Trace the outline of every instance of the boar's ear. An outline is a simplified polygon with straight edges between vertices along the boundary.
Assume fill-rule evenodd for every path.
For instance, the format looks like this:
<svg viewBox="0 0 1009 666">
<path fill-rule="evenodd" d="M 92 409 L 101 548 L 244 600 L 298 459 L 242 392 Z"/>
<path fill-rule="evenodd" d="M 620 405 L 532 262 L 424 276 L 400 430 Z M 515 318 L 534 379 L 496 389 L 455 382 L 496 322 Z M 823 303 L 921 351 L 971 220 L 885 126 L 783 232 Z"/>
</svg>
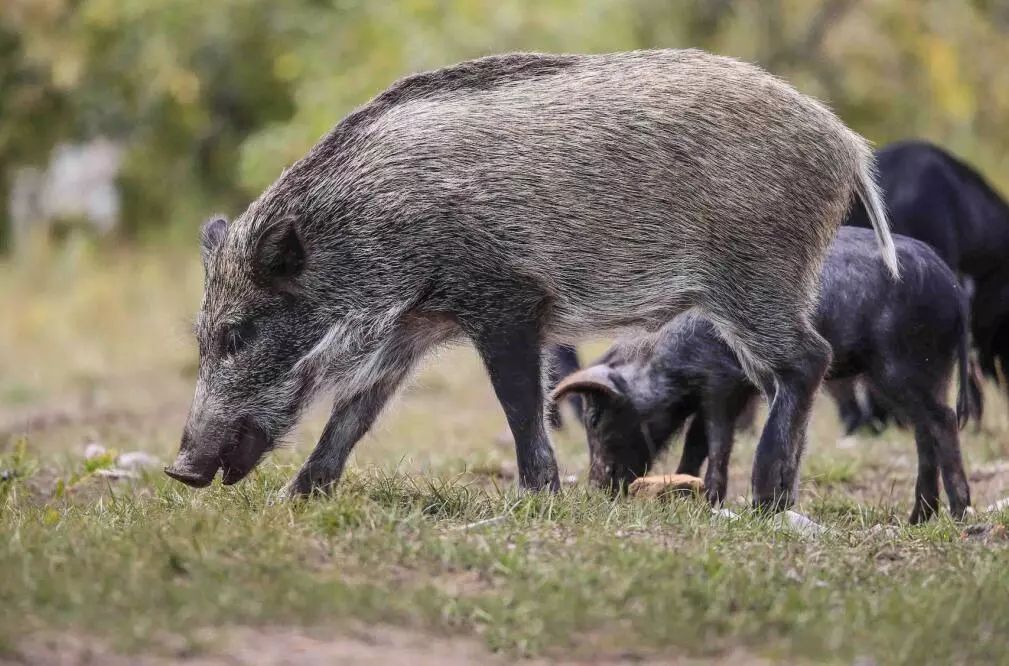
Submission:
<svg viewBox="0 0 1009 666">
<path fill-rule="evenodd" d="M 205 266 L 216 249 L 220 246 L 227 233 L 228 227 L 228 222 L 226 218 L 219 215 L 215 215 L 205 222 L 201 231 L 201 253 Z"/>
<path fill-rule="evenodd" d="M 611 368 L 606 365 L 598 364 L 577 371 L 569 375 L 560 382 L 551 394 L 550 399 L 555 403 L 570 393 L 583 394 L 601 394 L 611 398 L 621 398 L 626 397 L 626 393 L 618 384 L 613 377 Z"/>
<path fill-rule="evenodd" d="M 287 216 L 269 224 L 262 229 L 255 242 L 253 265 L 253 274 L 255 281 L 263 287 L 281 289 L 289 287 L 291 281 L 301 273 L 305 265 L 306 256 L 304 246 L 297 230 L 295 217 Z"/>
</svg>

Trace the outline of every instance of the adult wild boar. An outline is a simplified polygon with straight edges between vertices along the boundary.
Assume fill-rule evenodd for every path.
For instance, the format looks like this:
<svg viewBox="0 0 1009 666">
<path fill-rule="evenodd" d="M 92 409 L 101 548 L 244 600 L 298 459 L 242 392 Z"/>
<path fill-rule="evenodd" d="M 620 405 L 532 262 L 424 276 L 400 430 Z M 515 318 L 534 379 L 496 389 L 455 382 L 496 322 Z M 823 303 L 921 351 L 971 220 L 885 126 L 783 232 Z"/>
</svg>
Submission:
<svg viewBox="0 0 1009 666">
<path fill-rule="evenodd" d="M 885 258 L 896 274 L 896 259 L 873 177 L 871 150 L 826 108 L 753 65 L 692 50 L 668 50 L 590 56 L 517 54 L 484 58 L 403 79 L 342 121 L 231 224 L 215 218 L 202 231 L 207 285 L 196 328 L 201 358 L 196 393 L 170 476 L 196 487 L 208 484 L 221 467 L 225 484 L 242 479 L 288 430 L 309 398 L 324 386 L 336 391 L 332 413 L 319 443 L 288 489 L 296 495 L 337 482 L 350 452 L 417 361 L 430 347 L 465 335 L 480 353 L 514 436 L 520 483 L 530 489 L 558 488 L 558 471 L 544 422 L 541 347 L 632 327 L 656 329 L 689 308 L 703 310 L 732 344 L 774 403 L 754 466 L 754 497 L 762 506 L 788 505 L 795 480 L 796 457 L 813 394 L 829 361 L 829 347 L 808 324 L 819 265 L 854 195 L 869 203 Z"/>
</svg>

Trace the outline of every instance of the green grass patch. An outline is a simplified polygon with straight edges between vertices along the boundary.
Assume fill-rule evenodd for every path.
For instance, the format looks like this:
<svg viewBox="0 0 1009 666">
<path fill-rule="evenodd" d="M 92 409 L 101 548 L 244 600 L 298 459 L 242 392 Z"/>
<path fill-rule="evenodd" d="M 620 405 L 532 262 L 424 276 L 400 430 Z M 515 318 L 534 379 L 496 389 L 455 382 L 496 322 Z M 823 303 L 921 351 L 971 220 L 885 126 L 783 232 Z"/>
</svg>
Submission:
<svg viewBox="0 0 1009 666">
<path fill-rule="evenodd" d="M 940 663 L 997 659 L 1009 649 L 1009 615 L 1004 613 L 1009 589 L 1009 554 L 1006 544 L 964 540 L 960 527 L 942 518 L 922 527 L 873 532 L 872 525 L 898 520 L 884 509 L 861 511 L 844 501 L 818 500 L 808 507 L 816 518 L 836 528 L 832 535 L 811 541 L 773 528 L 765 518 L 746 513 L 731 523 L 714 517 L 696 500 L 661 503 L 617 499 L 576 487 L 555 495 L 521 495 L 435 475 L 351 475 L 334 497 L 294 503 L 277 499 L 288 469 L 269 466 L 238 487 L 191 491 L 153 476 L 136 485 L 111 486 L 99 499 L 78 505 L 65 495 L 40 504 L 21 500 L 26 493 L 7 492 L 0 529 L 6 537 L 0 545 L 0 642 L 10 647 L 28 630 L 70 629 L 110 639 L 121 649 L 151 648 L 166 631 L 192 640 L 192 649 L 201 650 L 197 629 L 241 625 L 334 625 L 343 620 L 396 623 L 432 631 L 477 633 L 492 649 L 515 655 L 678 652 L 714 656 L 739 648 L 773 657 L 849 660 L 868 656 L 887 663 Z M 19 476 L 7 485 L 29 483 Z"/>
</svg>

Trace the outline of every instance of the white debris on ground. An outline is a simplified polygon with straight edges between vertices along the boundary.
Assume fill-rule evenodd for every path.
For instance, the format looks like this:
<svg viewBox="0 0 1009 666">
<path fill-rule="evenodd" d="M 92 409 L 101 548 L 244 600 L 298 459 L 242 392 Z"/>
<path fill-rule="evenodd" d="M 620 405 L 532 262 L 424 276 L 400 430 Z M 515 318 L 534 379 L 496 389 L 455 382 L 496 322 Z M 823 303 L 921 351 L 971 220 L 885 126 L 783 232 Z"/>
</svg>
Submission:
<svg viewBox="0 0 1009 666">
<path fill-rule="evenodd" d="M 865 530 L 865 534 L 871 536 L 877 536 L 888 539 L 894 539 L 900 536 L 900 530 L 898 527 L 891 525 L 876 524 Z"/>
<path fill-rule="evenodd" d="M 790 510 L 776 515 L 770 520 L 775 529 L 788 529 L 807 537 L 817 537 L 832 533 L 833 529 L 827 526 L 822 525 L 799 513 Z M 877 524 L 862 531 L 865 535 L 874 537 L 897 538 L 901 532 L 897 526 Z M 1003 534 L 1006 528 L 985 523 L 984 524 L 970 525 L 965 529 L 964 535 L 983 534 Z M 977 512 L 972 509 L 968 511 L 968 515 L 977 516 L 981 513 L 991 513 L 1009 509 L 1009 497 L 1000 500 L 990 505 L 982 512 Z M 712 516 L 728 521 L 733 521 L 741 518 L 738 514 L 727 508 L 712 509 Z"/>
<path fill-rule="evenodd" d="M 140 473 L 146 470 L 158 469 L 161 465 L 160 459 L 149 453 L 142 451 L 132 451 L 120 454 L 116 457 L 113 466 L 99 469 L 94 471 L 94 475 L 114 480 L 125 479 L 135 479 L 140 478 Z M 107 448 L 96 442 L 90 442 L 85 446 L 84 459 L 91 461 L 110 454 Z"/>
<path fill-rule="evenodd" d="M 809 518 L 792 510 L 788 510 L 775 516 L 773 520 L 776 528 L 781 529 L 791 529 L 805 536 L 820 536 L 830 531 L 830 529 L 817 523 Z"/>
<path fill-rule="evenodd" d="M 994 512 L 1001 511 L 1005 509 L 1009 509 L 1009 497 L 1007 497 L 997 501 L 986 508 L 986 512 Z"/>
<path fill-rule="evenodd" d="M 775 529 L 788 529 L 796 532 L 804 536 L 820 536 L 831 531 L 830 528 L 821 525 L 807 517 L 794 511 L 789 510 L 772 517 L 771 522 Z M 729 521 L 737 520 L 740 516 L 728 508 L 712 509 L 712 513 L 715 517 Z"/>
<path fill-rule="evenodd" d="M 94 471 L 95 475 L 98 476 L 114 480 L 127 479 L 135 479 L 139 478 L 139 474 L 134 471 L 116 468 L 105 468 Z"/>
<path fill-rule="evenodd" d="M 712 511 L 714 516 L 730 521 L 735 520 L 739 518 L 738 514 L 735 513 L 729 509 L 725 508 L 721 508 L 716 510 L 714 508 Z"/>
<path fill-rule="evenodd" d="M 84 456 L 86 460 L 91 460 L 106 455 L 107 449 L 99 443 L 93 442 L 89 442 L 86 446 L 84 452 Z"/>
<path fill-rule="evenodd" d="M 504 521 L 509 516 L 506 514 L 493 517 L 455 527 L 450 531 L 466 531 L 496 524 Z"/>
<path fill-rule="evenodd" d="M 852 449 L 859 446 L 859 441 L 857 437 L 853 435 L 848 435 L 837 440 L 836 444 L 836 448 L 843 450 Z"/>
<path fill-rule="evenodd" d="M 965 540 L 975 541 L 984 543 L 1001 542 L 1007 540 L 1007 530 L 1005 526 L 1000 524 L 984 523 L 977 523 L 965 527 L 961 534 L 961 538 Z"/>
<path fill-rule="evenodd" d="M 138 471 L 146 469 L 154 469 L 160 467 L 161 463 L 160 459 L 153 455 L 143 451 L 133 451 L 124 453 L 118 456 L 116 460 L 116 466 L 121 469 Z"/>
</svg>

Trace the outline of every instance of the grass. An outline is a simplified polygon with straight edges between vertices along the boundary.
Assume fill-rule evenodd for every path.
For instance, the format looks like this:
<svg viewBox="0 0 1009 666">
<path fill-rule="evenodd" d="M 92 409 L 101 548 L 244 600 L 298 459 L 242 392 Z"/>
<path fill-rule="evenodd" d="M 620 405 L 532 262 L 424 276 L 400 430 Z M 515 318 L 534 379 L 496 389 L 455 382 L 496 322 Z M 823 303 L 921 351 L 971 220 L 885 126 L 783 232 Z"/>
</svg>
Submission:
<svg viewBox="0 0 1009 666">
<path fill-rule="evenodd" d="M 63 271 L 59 280 L 32 266 L 0 266 L 0 288 L 23 316 L 0 332 L 0 400 L 0 421 L 9 432 L 0 450 L 0 624 L 0 651 L 17 653 L 30 635 L 71 635 L 118 653 L 182 655 L 219 653 L 218 636 L 235 627 L 300 627 L 338 634 L 351 625 L 401 626 L 432 636 L 476 636 L 486 649 L 506 655 L 588 659 L 678 656 L 830 662 L 927 663 L 1001 662 L 1009 652 L 1009 513 L 978 516 L 961 526 L 944 515 L 924 526 L 907 526 L 915 464 L 911 437 L 896 430 L 843 450 L 834 446 L 838 433 L 829 404 L 819 405 L 804 468 L 801 511 L 833 529 L 826 537 L 803 538 L 742 510 L 739 520 L 718 519 L 696 498 L 664 502 L 611 498 L 578 484 L 555 495 L 519 495 L 504 471 L 512 454 L 495 442 L 504 422 L 471 350 L 453 349 L 431 363 L 356 452 L 351 471 L 336 496 L 294 504 L 277 496 L 321 429 L 322 413 L 314 412 L 291 444 L 238 486 L 192 491 L 155 473 L 133 481 L 113 481 L 98 474 L 112 459 L 83 460 L 84 443 L 97 440 L 112 450 L 148 450 L 168 460 L 174 448 L 191 388 L 192 351 L 184 332 L 199 292 L 199 268 L 192 260 L 140 253 L 97 257 L 47 257 Z M 1005 406 L 992 391 L 983 431 L 963 434 L 978 507 L 1009 494 L 1009 474 L 997 465 L 1009 457 Z M 583 474 L 586 456 L 576 428 L 570 427 L 554 441 L 566 473 Z M 741 435 L 729 489 L 744 494 L 753 447 L 752 437 Z M 64 417 L 19 433 L 18 420 L 57 411 Z"/>
</svg>

